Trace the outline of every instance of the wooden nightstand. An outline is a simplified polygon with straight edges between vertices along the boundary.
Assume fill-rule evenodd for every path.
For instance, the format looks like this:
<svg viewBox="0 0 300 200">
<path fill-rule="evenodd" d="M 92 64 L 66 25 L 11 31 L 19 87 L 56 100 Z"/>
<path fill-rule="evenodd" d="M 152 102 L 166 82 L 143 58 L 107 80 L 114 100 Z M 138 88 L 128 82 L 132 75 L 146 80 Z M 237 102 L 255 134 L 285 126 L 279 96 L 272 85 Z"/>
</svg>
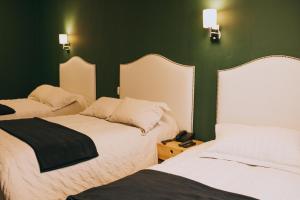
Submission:
<svg viewBox="0 0 300 200">
<path fill-rule="evenodd" d="M 173 157 L 183 152 L 189 148 L 185 148 L 178 146 L 180 143 L 181 142 L 173 141 L 172 142 L 168 142 L 167 144 L 158 143 L 157 146 L 158 152 L 158 156 L 159 160 L 165 160 L 169 158 Z M 196 145 L 199 145 L 203 143 L 203 141 L 195 140 L 192 141 L 196 142 Z"/>
</svg>

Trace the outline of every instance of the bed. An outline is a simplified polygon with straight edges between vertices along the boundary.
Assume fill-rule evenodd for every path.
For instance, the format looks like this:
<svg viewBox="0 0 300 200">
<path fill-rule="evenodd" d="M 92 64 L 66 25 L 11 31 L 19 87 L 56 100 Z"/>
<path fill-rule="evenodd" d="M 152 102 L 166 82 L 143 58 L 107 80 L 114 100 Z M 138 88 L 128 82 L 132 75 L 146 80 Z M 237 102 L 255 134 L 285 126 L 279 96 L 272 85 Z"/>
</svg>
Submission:
<svg viewBox="0 0 300 200">
<path fill-rule="evenodd" d="M 262 199 L 266 200 L 287 199 L 299 199 L 300 193 L 300 126 L 299 122 L 300 112 L 300 92 L 299 88 L 300 80 L 300 63 L 299 59 L 286 56 L 271 56 L 262 58 L 231 69 L 218 71 L 218 93 L 216 139 L 188 150 L 181 154 L 162 163 L 136 173 L 125 178 L 104 186 L 93 188 L 77 195 L 71 196 L 67 200 L 121 199 L 125 200 L 134 199 L 156 200 L 163 199 L 182 199 L 186 200 L 197 199 L 214 199 L 218 200 L 233 199 Z"/>
<path fill-rule="evenodd" d="M 7 112 L 12 114 L 6 114 L 0 115 L 0 120 L 5 120 L 25 118 L 36 117 L 43 117 L 65 115 L 74 114 L 78 113 L 83 110 L 92 102 L 96 100 L 96 84 L 95 65 L 88 63 L 79 57 L 73 57 L 65 63 L 60 64 L 60 88 L 53 87 L 61 93 L 61 89 L 65 90 L 70 95 L 74 95 L 73 100 L 70 101 L 71 103 L 58 109 L 53 108 L 47 101 L 41 101 L 40 99 L 28 97 L 28 98 L 8 100 L 0 100 L 0 104 L 6 107 L 12 108 L 16 112 Z"/>
<path fill-rule="evenodd" d="M 81 114 L 43 118 L 48 121 L 56 123 L 80 132 L 90 137 L 93 141 L 98 150 L 99 156 L 93 159 L 71 166 L 41 173 L 35 153 L 30 146 L 2 130 L 0 132 L 0 199 L 9 200 L 19 200 L 28 199 L 32 200 L 41 199 L 47 199 L 51 200 L 64 199 L 70 194 L 75 194 L 95 186 L 109 183 L 155 164 L 158 162 L 156 146 L 157 142 L 172 138 L 177 134 L 179 129 L 192 130 L 193 114 L 192 116 L 193 104 L 194 72 L 194 66 L 184 66 L 173 62 L 159 55 L 152 54 L 143 57 L 136 61 L 128 64 L 124 64 L 120 66 L 120 95 L 121 99 L 114 99 L 114 101 L 124 101 L 129 98 L 141 99 L 153 102 L 162 102 L 170 108 L 153 128 L 146 134 L 138 128 L 120 123 L 111 122 L 105 119 L 101 119 L 85 114 Z M 180 112 L 187 116 L 183 121 L 181 117 Z M 168 79 L 163 82 L 158 80 L 163 77 Z M 98 102 L 98 100 L 89 107 L 90 108 Z M 175 84 L 177 91 L 173 90 Z M 102 97 L 99 100 L 108 97 Z"/>
</svg>

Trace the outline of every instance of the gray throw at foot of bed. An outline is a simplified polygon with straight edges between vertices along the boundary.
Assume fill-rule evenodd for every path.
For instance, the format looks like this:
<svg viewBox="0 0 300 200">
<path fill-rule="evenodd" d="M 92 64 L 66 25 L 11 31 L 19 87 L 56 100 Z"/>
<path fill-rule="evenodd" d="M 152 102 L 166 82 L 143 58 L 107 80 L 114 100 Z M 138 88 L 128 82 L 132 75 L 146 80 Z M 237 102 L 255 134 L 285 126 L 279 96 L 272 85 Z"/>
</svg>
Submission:
<svg viewBox="0 0 300 200">
<path fill-rule="evenodd" d="M 132 175 L 107 185 L 102 186 L 90 189 L 77 195 L 67 197 L 67 200 L 141 200 L 253 200 L 254 198 L 228 192 L 216 189 L 186 178 L 162 172 L 151 170 L 143 170 Z"/>
<path fill-rule="evenodd" d="M 8 106 L 1 104 L 0 105 L 0 115 L 5 115 L 14 114 L 16 111 L 12 108 L 11 108 Z"/>
<path fill-rule="evenodd" d="M 29 119 L 22 119 L 14 120 L 0 121 L 0 128 L 31 146 L 35 153 L 40 166 L 40 171 L 43 172 L 49 171 L 76 164 L 97 157 L 98 153 L 95 145 L 91 138 L 81 133 L 71 129 L 58 124 L 54 123 L 38 118 L 31 118 Z"/>
</svg>

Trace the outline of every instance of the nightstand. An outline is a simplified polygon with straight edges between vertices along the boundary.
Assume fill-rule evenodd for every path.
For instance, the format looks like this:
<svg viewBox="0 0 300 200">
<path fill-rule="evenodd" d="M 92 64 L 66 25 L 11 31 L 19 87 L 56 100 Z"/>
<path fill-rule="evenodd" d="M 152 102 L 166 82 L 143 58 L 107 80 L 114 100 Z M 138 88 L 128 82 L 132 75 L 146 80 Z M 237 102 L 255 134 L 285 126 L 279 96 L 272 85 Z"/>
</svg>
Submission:
<svg viewBox="0 0 300 200">
<path fill-rule="evenodd" d="M 181 143 L 176 141 L 172 141 L 165 144 L 159 143 L 157 145 L 158 152 L 158 156 L 159 160 L 163 160 L 162 161 L 175 156 L 190 148 L 185 148 L 178 146 Z M 203 141 L 195 140 L 192 141 L 196 142 L 196 145 L 199 145 L 203 143 Z"/>
</svg>

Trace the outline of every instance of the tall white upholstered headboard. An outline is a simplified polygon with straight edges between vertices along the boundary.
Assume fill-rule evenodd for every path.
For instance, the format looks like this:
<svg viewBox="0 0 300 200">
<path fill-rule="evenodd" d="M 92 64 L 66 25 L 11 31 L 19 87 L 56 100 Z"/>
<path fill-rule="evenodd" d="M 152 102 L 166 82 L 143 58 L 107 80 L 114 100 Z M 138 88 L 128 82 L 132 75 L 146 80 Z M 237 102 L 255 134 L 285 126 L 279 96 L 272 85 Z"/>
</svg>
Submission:
<svg viewBox="0 0 300 200">
<path fill-rule="evenodd" d="M 267 56 L 242 65 L 238 67 L 226 70 L 222 70 L 218 72 L 218 94 L 217 117 L 217 123 L 237 123 L 253 125 L 275 126 L 300 130 L 300 61 L 299 59 L 286 56 Z"/>
<path fill-rule="evenodd" d="M 180 129 L 192 132 L 193 128 L 194 83 L 195 67 L 182 65 L 169 60 L 167 58 L 154 54 L 149 54 L 129 64 L 122 64 L 120 67 L 120 98 L 129 97 L 154 101 L 166 102 L 172 110 L 172 114 L 176 119 Z"/>
<path fill-rule="evenodd" d="M 86 98 L 89 102 L 90 103 L 96 100 L 96 66 L 85 61 L 81 58 L 76 56 L 71 58 L 71 59 L 64 63 L 60 64 L 60 87 L 70 92 L 82 95 L 86 97 Z"/>
</svg>

